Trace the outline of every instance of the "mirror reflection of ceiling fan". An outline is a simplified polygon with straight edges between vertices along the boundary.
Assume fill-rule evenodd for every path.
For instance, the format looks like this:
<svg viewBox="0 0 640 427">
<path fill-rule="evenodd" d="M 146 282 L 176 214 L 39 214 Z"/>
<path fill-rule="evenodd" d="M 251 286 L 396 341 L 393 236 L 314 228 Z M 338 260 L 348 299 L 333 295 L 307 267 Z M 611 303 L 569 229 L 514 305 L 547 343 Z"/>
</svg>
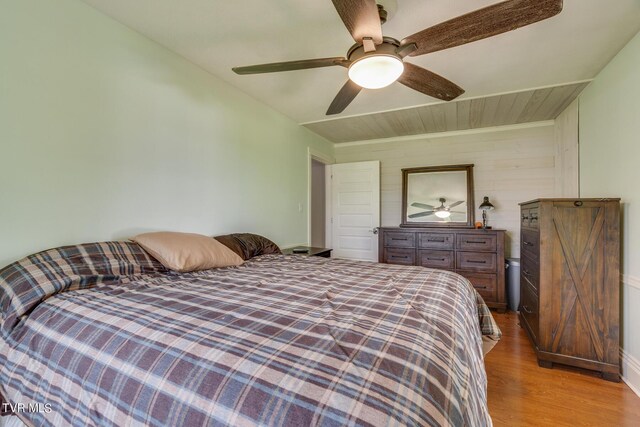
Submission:
<svg viewBox="0 0 640 427">
<path fill-rule="evenodd" d="M 326 114 L 331 115 L 340 113 L 349 105 L 362 89 L 379 89 L 397 81 L 410 88 L 432 97 L 446 101 L 450 101 L 463 94 L 464 90 L 454 83 L 439 75 L 406 61 L 406 57 L 413 57 L 452 48 L 514 30 L 549 18 L 562 12 L 563 0 L 507 0 L 474 11 L 420 31 L 401 40 L 383 35 L 381 25 L 386 21 L 387 13 L 382 5 L 377 5 L 375 0 L 332 0 L 336 10 L 355 41 L 345 56 L 264 64 L 232 68 L 236 74 L 257 74 L 336 66 L 348 69 L 348 79 L 331 104 Z"/>
<path fill-rule="evenodd" d="M 434 215 L 442 219 L 449 219 L 452 213 L 459 213 L 464 214 L 467 212 L 455 211 L 451 211 L 451 209 L 465 202 L 463 201 L 458 201 L 451 204 L 445 207 L 446 198 L 440 198 L 439 201 L 441 205 L 437 207 L 427 204 L 416 202 L 412 203 L 411 206 L 423 209 L 427 209 L 423 212 L 415 213 L 407 216 L 410 218 L 417 218 L 429 216 Z"/>
</svg>

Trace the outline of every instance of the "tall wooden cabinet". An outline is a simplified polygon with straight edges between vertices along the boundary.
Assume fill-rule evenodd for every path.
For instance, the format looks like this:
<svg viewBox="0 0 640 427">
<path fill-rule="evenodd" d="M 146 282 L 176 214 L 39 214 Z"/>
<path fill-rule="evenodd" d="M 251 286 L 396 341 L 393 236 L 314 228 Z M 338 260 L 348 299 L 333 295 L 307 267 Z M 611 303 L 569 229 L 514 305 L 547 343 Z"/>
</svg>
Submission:
<svg viewBox="0 0 640 427">
<path fill-rule="evenodd" d="M 379 230 L 379 262 L 394 264 L 415 265 L 453 271 L 467 278 L 483 298 L 487 305 L 502 312 L 506 310 L 504 249 L 505 241 L 504 230 L 489 229 L 451 228 L 409 228 L 383 227 Z"/>
<path fill-rule="evenodd" d="M 603 378 L 619 382 L 619 322 L 620 206 L 619 199 L 538 199 L 521 204 L 521 288 L 520 319 L 534 346 L 540 366 L 551 368 L 555 362 L 602 372 Z"/>
</svg>

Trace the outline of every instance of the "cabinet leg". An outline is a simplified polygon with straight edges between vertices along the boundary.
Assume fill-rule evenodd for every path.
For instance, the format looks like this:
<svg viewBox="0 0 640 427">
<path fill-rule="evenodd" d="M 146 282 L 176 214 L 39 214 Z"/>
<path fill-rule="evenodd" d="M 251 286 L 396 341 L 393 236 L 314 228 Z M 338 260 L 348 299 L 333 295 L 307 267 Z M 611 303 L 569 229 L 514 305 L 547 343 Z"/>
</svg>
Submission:
<svg viewBox="0 0 640 427">
<path fill-rule="evenodd" d="M 540 367 L 548 369 L 552 369 L 553 367 L 553 362 L 538 359 L 538 364 Z"/>
<path fill-rule="evenodd" d="M 617 373 L 602 372 L 602 378 L 605 380 L 613 382 L 620 382 L 620 375 Z"/>
</svg>

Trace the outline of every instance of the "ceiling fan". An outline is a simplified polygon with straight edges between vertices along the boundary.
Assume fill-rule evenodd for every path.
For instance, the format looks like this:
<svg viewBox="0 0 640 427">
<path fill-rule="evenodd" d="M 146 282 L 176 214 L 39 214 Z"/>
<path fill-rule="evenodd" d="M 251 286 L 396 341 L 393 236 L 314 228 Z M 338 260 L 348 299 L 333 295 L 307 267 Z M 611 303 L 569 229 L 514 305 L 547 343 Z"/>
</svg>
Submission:
<svg viewBox="0 0 640 427">
<path fill-rule="evenodd" d="M 341 114 L 363 88 L 378 89 L 397 81 L 410 88 L 430 96 L 449 102 L 464 93 L 463 89 L 447 79 L 404 60 L 408 56 L 417 56 L 450 48 L 504 33 L 554 16 L 562 11 L 563 0 L 507 0 L 475 11 L 444 22 L 411 35 L 400 41 L 382 35 L 381 25 L 386 22 L 387 12 L 373 0 L 332 0 L 337 12 L 356 43 L 348 51 L 346 57 L 336 57 L 273 63 L 233 68 L 234 72 L 241 75 L 266 73 L 335 66 L 348 68 L 348 79 L 327 110 L 326 115 Z"/>
<path fill-rule="evenodd" d="M 423 209 L 427 209 L 426 211 L 412 214 L 407 216 L 410 218 L 416 218 L 434 215 L 442 219 L 446 219 L 450 217 L 452 213 L 466 213 L 462 212 L 451 211 L 451 209 L 465 202 L 463 201 L 458 201 L 451 204 L 445 207 L 446 198 L 439 198 L 440 206 L 436 207 L 426 204 L 415 202 L 411 204 L 411 206 Z"/>
</svg>

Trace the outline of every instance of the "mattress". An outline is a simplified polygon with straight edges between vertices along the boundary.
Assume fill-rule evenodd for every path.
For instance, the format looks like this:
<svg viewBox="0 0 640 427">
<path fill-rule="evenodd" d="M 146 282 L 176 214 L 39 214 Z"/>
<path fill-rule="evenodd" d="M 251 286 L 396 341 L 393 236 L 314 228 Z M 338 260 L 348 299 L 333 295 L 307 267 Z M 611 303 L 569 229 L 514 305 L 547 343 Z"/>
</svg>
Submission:
<svg viewBox="0 0 640 427">
<path fill-rule="evenodd" d="M 133 243 L 112 242 L 59 248 L 31 256 L 0 271 L 2 322 L 0 326 L 0 392 L 24 424 L 42 426 L 113 426 L 134 425 L 163 426 L 311 426 L 387 426 L 391 425 L 490 426 L 482 348 L 483 338 L 496 342 L 501 334 L 485 304 L 467 280 L 455 273 L 432 269 L 290 255 L 266 255 L 253 258 L 241 266 L 190 273 L 176 273 L 164 269 Z M 15 411 L 17 403 L 25 405 L 22 411 Z"/>
</svg>

